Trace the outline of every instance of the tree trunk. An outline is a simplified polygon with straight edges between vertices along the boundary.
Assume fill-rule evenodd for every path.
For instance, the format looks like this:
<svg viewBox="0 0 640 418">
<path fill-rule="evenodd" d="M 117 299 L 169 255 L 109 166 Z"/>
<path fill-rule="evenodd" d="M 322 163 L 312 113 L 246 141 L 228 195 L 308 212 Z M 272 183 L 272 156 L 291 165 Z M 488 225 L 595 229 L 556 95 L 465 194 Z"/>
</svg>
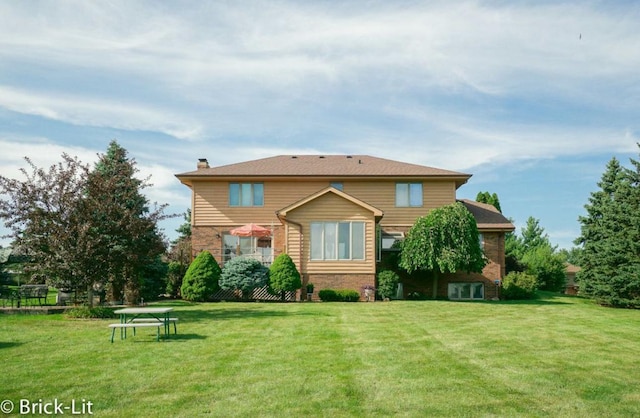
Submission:
<svg viewBox="0 0 640 418">
<path fill-rule="evenodd" d="M 433 285 L 432 294 L 432 298 L 435 300 L 437 298 L 438 280 L 438 274 L 439 273 L 435 272 L 433 274 L 433 282 L 432 287 Z"/>
<path fill-rule="evenodd" d="M 93 302 L 94 297 L 93 290 L 93 285 L 89 285 L 87 289 L 87 305 L 89 308 L 93 308 Z"/>
</svg>

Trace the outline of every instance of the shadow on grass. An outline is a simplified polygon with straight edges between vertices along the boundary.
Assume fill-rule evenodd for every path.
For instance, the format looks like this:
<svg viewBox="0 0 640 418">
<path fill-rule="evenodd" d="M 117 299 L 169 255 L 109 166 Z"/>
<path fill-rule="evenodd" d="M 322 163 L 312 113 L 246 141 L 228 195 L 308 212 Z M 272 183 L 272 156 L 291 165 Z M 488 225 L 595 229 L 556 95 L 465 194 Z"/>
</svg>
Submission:
<svg viewBox="0 0 640 418">
<path fill-rule="evenodd" d="M 169 338 L 164 340 L 165 342 L 178 341 L 203 340 L 208 338 L 209 337 L 203 335 L 197 334 L 172 334 Z"/>
<path fill-rule="evenodd" d="M 16 347 L 21 345 L 24 343 L 16 342 L 1 342 L 0 340 L 0 349 Z"/>
<path fill-rule="evenodd" d="M 265 310 L 234 308 L 229 309 L 228 306 L 223 309 L 211 309 L 180 311 L 180 321 L 186 321 L 193 322 L 200 321 L 223 320 L 243 319 L 250 318 L 254 319 L 293 316 L 308 315 L 318 316 L 318 312 L 295 312 L 272 310 Z"/>
</svg>

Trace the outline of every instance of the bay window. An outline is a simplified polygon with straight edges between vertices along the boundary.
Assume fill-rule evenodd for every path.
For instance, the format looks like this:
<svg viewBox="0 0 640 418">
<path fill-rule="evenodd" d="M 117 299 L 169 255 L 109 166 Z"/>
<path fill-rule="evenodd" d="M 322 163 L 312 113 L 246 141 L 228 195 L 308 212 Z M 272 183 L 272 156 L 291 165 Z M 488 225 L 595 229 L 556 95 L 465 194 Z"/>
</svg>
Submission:
<svg viewBox="0 0 640 418">
<path fill-rule="evenodd" d="M 365 246 L 365 222 L 312 222 L 310 226 L 311 228 L 311 260 L 364 260 Z"/>
</svg>

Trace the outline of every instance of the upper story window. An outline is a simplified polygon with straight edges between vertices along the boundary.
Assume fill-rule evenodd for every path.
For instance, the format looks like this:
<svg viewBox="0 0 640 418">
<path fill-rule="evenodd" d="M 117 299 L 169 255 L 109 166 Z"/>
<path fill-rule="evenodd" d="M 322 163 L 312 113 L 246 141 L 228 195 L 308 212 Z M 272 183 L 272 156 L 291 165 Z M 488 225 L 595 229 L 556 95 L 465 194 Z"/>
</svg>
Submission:
<svg viewBox="0 0 640 418">
<path fill-rule="evenodd" d="M 341 182 L 332 182 L 331 181 L 330 186 L 338 190 L 343 191 L 343 183 Z"/>
<path fill-rule="evenodd" d="M 243 207 L 260 206 L 264 206 L 264 187 L 263 183 L 229 183 L 229 205 L 233 207 L 241 206 Z"/>
<path fill-rule="evenodd" d="M 396 207 L 423 207 L 423 187 L 422 183 L 396 183 Z"/>
</svg>

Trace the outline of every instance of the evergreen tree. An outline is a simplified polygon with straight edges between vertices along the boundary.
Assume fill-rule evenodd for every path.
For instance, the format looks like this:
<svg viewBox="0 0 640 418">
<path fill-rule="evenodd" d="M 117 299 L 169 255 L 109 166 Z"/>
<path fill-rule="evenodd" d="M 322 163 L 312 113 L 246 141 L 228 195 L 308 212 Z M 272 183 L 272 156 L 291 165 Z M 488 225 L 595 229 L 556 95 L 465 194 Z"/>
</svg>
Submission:
<svg viewBox="0 0 640 418">
<path fill-rule="evenodd" d="M 203 251 L 195 258 L 189 267 L 182 281 L 181 294 L 183 299 L 190 301 L 207 301 L 220 289 L 219 282 L 221 274 L 221 269 L 211 253 L 207 251 Z"/>
<path fill-rule="evenodd" d="M 274 261 L 269 268 L 270 272 L 269 289 L 274 295 L 280 293 L 283 301 L 285 300 L 285 292 L 290 291 L 295 291 L 302 287 L 301 276 L 290 256 L 285 253 L 281 253 Z"/>
<path fill-rule="evenodd" d="M 453 204 L 434 209 L 425 216 L 418 219 L 410 230 L 402 244 L 401 258 L 399 265 L 410 273 L 417 270 L 428 271 L 433 274 L 433 298 L 437 297 L 437 288 L 438 276 L 443 273 L 453 273 L 458 271 L 481 272 L 486 264 L 486 260 L 479 241 L 479 235 L 476 222 L 473 216 L 462 203 L 457 202 Z"/>
<path fill-rule="evenodd" d="M 621 166 L 617 159 L 613 158 L 608 164 L 598 185 L 601 190 L 592 193 L 585 207 L 587 215 L 579 218 L 581 225 L 581 235 L 576 240 L 576 244 L 582 245 L 581 264 L 582 269 L 577 275 L 581 293 L 594 299 L 602 304 L 619 307 L 640 307 L 640 165 L 636 160 L 631 160 L 634 169 L 626 169 Z"/>
<path fill-rule="evenodd" d="M 190 263 L 192 250 L 191 239 L 191 210 L 187 208 L 187 212 L 183 214 L 185 222 L 176 229 L 179 234 L 178 238 L 171 243 L 171 248 L 167 255 L 169 262 L 169 268 L 167 278 L 167 285 L 166 292 L 173 297 L 177 297 L 182 284 L 182 280 Z"/>
<path fill-rule="evenodd" d="M 135 160 L 128 158 L 127 153 L 115 140 L 109 144 L 106 154 L 102 155 L 89 175 L 87 182 L 86 200 L 93 208 L 93 234 L 99 244 L 100 258 L 105 261 L 104 279 L 108 285 L 110 297 L 117 300 L 125 299 L 130 302 L 135 302 L 139 297 L 140 288 L 146 266 L 154 263 L 156 258 L 165 252 L 165 245 L 157 227 L 157 222 L 167 217 L 161 214 L 166 204 L 151 213 L 148 200 L 141 193 L 142 189 L 149 186 L 147 180 L 141 180 L 134 177 L 138 172 Z"/>
<path fill-rule="evenodd" d="M 498 211 L 502 213 L 502 212 L 499 199 L 497 193 L 492 194 L 487 191 L 483 192 L 479 192 L 477 195 L 475 200 L 478 202 L 488 204 L 494 206 Z"/>
<path fill-rule="evenodd" d="M 225 263 L 220 279 L 220 285 L 222 289 L 229 290 L 235 290 L 241 292 L 244 299 L 248 299 L 254 289 L 268 285 L 269 281 L 269 269 L 256 259 L 245 257 L 236 257 Z"/>
</svg>

